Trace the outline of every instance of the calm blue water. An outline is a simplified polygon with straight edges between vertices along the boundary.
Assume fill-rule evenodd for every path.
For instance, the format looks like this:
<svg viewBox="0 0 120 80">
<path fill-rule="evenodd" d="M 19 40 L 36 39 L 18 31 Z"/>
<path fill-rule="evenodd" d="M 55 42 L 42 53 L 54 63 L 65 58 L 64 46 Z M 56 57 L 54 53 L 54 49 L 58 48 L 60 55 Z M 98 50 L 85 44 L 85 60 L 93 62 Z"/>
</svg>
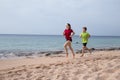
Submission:
<svg viewBox="0 0 120 80">
<path fill-rule="evenodd" d="M 65 41 L 64 37 L 62 36 L 58 36 L 54 35 L 50 36 L 45 35 L 47 36 L 39 35 L 0 35 L 0 50 L 29 50 L 27 51 L 32 50 L 47 51 L 62 50 L 63 50 L 63 45 Z M 88 47 L 93 48 L 103 48 L 116 47 L 120 47 L 120 37 L 104 36 L 94 36 L 89 39 Z M 73 39 L 73 46 L 75 50 L 80 49 L 82 47 L 81 40 L 79 37 L 80 36 L 74 36 Z M 76 44 L 76 42 L 79 42 L 79 44 Z"/>
<path fill-rule="evenodd" d="M 33 52 L 34 55 L 34 52 L 39 51 L 39 52 L 41 51 L 45 52 L 43 51 L 60 51 L 65 49 L 63 49 L 63 45 L 65 41 L 65 40 L 63 36 L 58 36 L 54 35 L 50 36 L 36 35 L 0 35 L 0 58 L 4 56 L 4 57 L 8 57 L 12 55 L 13 57 L 13 54 L 18 54 L 16 55 L 20 54 L 24 56 L 23 54 L 26 54 L 26 52 Z M 89 39 L 88 47 L 91 48 L 107 48 L 116 47 L 120 47 L 120 37 L 104 36 L 94 36 Z M 78 50 L 81 49 L 82 45 L 81 42 L 81 38 L 80 40 L 79 36 L 74 36 L 73 39 L 73 46 L 74 50 Z M 21 52 L 22 50 L 22 54 Z M 77 44 L 78 43 L 80 44 Z"/>
</svg>

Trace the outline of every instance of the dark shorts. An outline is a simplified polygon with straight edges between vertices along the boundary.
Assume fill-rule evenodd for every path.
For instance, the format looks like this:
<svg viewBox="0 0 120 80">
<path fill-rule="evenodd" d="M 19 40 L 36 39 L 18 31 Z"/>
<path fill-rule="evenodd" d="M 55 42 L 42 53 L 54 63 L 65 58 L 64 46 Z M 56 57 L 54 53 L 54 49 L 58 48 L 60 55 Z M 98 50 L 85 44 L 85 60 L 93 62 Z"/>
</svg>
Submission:
<svg viewBox="0 0 120 80">
<path fill-rule="evenodd" d="M 88 43 L 83 43 L 83 47 L 84 45 L 86 48 L 87 44 Z"/>
<path fill-rule="evenodd" d="M 66 41 L 71 41 L 72 43 L 72 39 L 66 39 Z"/>
</svg>

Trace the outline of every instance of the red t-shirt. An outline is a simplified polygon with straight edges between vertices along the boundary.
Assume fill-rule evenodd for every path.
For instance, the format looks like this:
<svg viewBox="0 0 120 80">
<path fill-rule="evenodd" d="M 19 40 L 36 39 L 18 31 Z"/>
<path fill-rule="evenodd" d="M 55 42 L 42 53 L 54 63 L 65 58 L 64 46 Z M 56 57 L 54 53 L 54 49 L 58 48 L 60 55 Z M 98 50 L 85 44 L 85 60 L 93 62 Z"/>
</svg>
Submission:
<svg viewBox="0 0 120 80">
<path fill-rule="evenodd" d="M 74 31 L 71 29 L 66 29 L 65 28 L 64 33 L 66 40 L 68 40 L 72 41 L 72 38 L 70 37 L 72 32 Z"/>
</svg>

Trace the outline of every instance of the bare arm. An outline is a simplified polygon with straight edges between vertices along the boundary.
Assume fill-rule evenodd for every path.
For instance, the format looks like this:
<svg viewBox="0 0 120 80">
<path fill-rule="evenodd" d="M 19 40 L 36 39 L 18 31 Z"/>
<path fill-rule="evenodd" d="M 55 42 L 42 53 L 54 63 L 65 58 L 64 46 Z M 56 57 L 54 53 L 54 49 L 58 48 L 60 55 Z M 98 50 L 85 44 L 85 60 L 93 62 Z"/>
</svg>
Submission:
<svg viewBox="0 0 120 80">
<path fill-rule="evenodd" d="M 65 36 L 65 32 L 63 32 L 63 36 Z"/>
<path fill-rule="evenodd" d="M 80 38 L 82 38 L 82 34 L 80 34 Z"/>
<path fill-rule="evenodd" d="M 89 34 L 88 38 L 90 38 L 92 36 Z"/>
<path fill-rule="evenodd" d="M 74 34 L 75 36 L 75 34 L 74 30 L 71 35 L 71 38 Z"/>
<path fill-rule="evenodd" d="M 80 33 L 80 38 L 82 38 L 82 35 Z"/>
</svg>

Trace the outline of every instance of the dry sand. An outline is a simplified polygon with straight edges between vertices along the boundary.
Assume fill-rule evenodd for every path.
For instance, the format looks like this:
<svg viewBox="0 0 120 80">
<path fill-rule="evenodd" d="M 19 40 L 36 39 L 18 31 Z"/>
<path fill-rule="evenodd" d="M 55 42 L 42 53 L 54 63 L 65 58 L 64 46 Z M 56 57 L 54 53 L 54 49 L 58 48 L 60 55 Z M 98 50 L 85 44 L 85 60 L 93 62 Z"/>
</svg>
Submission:
<svg viewBox="0 0 120 80">
<path fill-rule="evenodd" d="M 48 57 L 32 58 L 14 59 L 0 60 L 0 80 L 120 80 L 120 51 L 99 51 L 101 52 L 96 52 L 91 55 L 90 54 L 86 54 L 84 57 L 80 57 L 80 54 L 78 54 L 76 55 L 76 59 L 72 59 L 72 55 L 71 58 L 67 59 L 65 58 L 65 54 L 57 55 Z"/>
</svg>

